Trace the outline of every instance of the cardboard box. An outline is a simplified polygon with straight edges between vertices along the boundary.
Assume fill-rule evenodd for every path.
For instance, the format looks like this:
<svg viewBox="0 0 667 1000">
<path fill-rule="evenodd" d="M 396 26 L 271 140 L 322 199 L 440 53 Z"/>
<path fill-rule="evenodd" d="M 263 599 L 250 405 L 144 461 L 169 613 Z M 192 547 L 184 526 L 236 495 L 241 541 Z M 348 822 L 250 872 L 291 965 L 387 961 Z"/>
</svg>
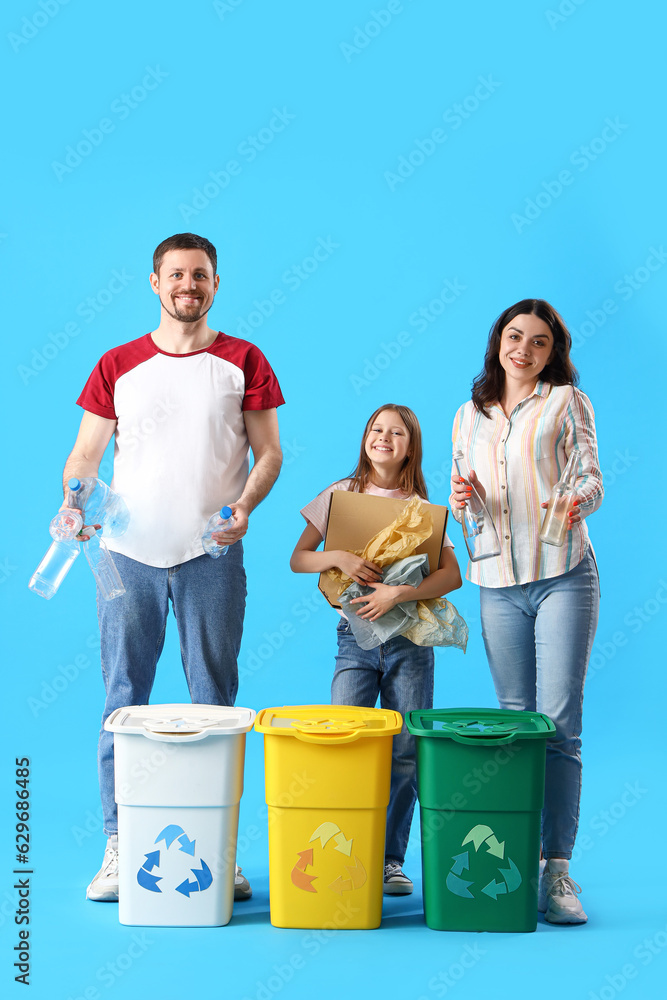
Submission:
<svg viewBox="0 0 667 1000">
<path fill-rule="evenodd" d="M 392 523 L 405 508 L 407 501 L 336 489 L 331 495 L 325 539 L 324 550 L 340 549 L 353 551 L 362 550 L 378 532 Z M 430 572 L 434 572 L 439 565 L 449 509 L 443 506 L 428 504 L 428 508 L 433 520 L 433 531 L 431 536 L 416 549 L 416 553 L 428 553 Z M 319 588 L 331 606 L 340 610 L 341 605 L 334 585 L 325 572 L 319 576 Z"/>
</svg>

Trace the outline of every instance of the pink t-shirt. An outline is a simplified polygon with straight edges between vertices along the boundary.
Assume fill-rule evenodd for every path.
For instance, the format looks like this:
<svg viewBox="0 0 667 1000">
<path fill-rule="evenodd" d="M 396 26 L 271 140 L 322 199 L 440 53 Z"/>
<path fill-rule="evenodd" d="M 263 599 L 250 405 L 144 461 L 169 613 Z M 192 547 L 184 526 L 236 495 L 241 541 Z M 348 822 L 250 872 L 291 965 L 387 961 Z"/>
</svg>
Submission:
<svg viewBox="0 0 667 1000">
<path fill-rule="evenodd" d="M 331 495 L 334 490 L 348 490 L 351 480 L 346 479 L 334 483 L 323 491 L 300 511 L 304 518 L 316 528 L 323 539 L 325 536 Z M 369 494 L 394 499 L 408 500 L 412 498 L 400 490 L 387 490 L 370 483 L 364 491 Z M 442 547 L 454 547 L 446 532 Z"/>
</svg>

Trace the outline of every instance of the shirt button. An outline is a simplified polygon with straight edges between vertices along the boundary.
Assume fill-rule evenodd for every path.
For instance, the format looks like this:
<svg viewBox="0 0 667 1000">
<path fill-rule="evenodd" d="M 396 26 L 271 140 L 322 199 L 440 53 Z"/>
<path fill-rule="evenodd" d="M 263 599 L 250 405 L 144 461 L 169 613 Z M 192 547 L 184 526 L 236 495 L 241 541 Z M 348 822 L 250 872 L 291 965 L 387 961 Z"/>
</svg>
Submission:
<svg viewBox="0 0 667 1000">
<path fill-rule="evenodd" d="M 502 511 L 504 512 L 502 513 L 507 514 L 508 512 L 508 510 L 506 509 Z"/>
<path fill-rule="evenodd" d="M 505 486 L 503 485 L 501 485 L 501 489 L 505 490 L 503 489 L 505 489 Z"/>
<path fill-rule="evenodd" d="M 510 536 L 509 535 L 505 535 L 505 539 L 508 540 L 509 540 Z"/>
<path fill-rule="evenodd" d="M 500 460 L 499 464 L 502 465 L 504 464 L 504 461 L 502 460 Z"/>
</svg>

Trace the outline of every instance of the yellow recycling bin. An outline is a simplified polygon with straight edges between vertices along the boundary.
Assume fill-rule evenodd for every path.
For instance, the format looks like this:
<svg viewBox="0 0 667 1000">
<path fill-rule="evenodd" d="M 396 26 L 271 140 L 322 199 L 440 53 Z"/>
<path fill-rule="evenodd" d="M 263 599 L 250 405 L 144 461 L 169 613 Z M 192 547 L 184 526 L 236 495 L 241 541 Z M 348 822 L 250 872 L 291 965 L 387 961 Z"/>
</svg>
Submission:
<svg viewBox="0 0 667 1000">
<path fill-rule="evenodd" d="M 255 729 L 265 735 L 265 776 L 269 829 L 270 908 L 272 925 L 279 927 L 306 928 L 372 929 L 381 925 L 385 831 L 389 795 L 393 736 L 401 731 L 402 719 L 398 712 L 380 709 L 325 705 L 321 706 L 291 706 L 265 709 L 256 716 Z"/>
</svg>

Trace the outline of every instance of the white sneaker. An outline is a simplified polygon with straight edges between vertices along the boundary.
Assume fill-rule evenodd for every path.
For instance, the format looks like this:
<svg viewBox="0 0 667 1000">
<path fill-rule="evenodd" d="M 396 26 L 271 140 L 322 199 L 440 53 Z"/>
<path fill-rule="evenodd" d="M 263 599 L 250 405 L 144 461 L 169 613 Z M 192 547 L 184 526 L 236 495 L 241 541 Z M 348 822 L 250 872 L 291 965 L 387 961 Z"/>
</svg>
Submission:
<svg viewBox="0 0 667 1000">
<path fill-rule="evenodd" d="M 404 895 L 413 893 L 413 882 L 403 873 L 401 865 L 396 862 L 387 862 L 384 866 L 384 894 L 393 895 Z"/>
<path fill-rule="evenodd" d="M 538 911 L 545 913 L 545 920 L 552 923 L 565 924 L 574 924 L 585 923 L 588 919 L 578 898 L 581 888 L 569 875 L 569 864 L 559 859 L 550 859 L 541 875 L 538 900 Z"/>
<path fill-rule="evenodd" d="M 235 868 L 235 876 L 234 899 L 237 900 L 243 900 L 251 898 L 252 894 L 252 889 L 246 877 L 242 875 L 242 869 L 237 865 Z"/>
<path fill-rule="evenodd" d="M 99 901 L 118 902 L 119 887 L 118 868 L 118 840 L 117 835 L 108 838 L 102 866 L 86 890 L 86 897 L 93 901 Z"/>
</svg>

